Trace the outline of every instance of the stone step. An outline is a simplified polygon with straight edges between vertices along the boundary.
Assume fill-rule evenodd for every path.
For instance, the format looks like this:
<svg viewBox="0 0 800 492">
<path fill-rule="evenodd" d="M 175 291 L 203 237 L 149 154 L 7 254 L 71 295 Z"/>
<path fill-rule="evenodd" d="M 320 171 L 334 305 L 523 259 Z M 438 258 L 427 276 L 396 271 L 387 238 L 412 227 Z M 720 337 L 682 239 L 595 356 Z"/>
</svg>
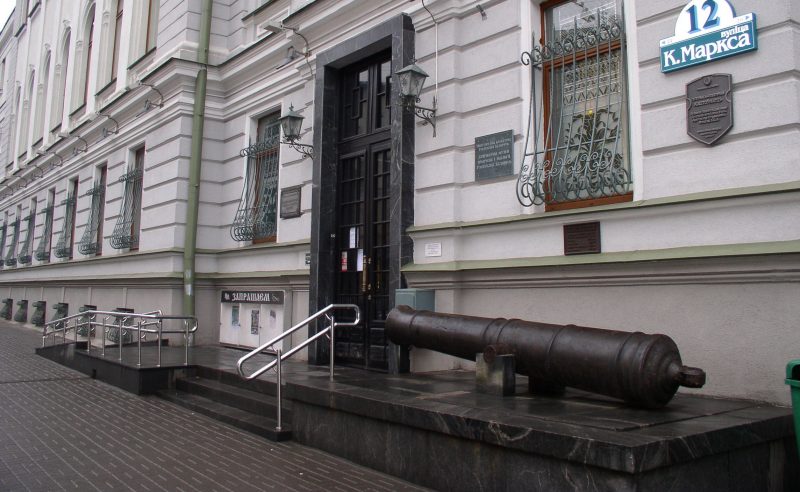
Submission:
<svg viewBox="0 0 800 492">
<path fill-rule="evenodd" d="M 290 426 L 284 422 L 280 431 L 276 429 L 277 422 L 271 418 L 242 410 L 202 396 L 180 390 L 171 389 L 158 391 L 157 395 L 166 400 L 182 406 L 195 412 L 205 415 L 214 419 L 274 441 L 285 441 L 291 439 L 292 432 Z"/>
<path fill-rule="evenodd" d="M 276 395 L 276 386 L 274 372 L 270 372 L 254 380 L 249 380 L 244 379 L 237 374 L 219 369 L 205 366 L 197 366 L 194 372 L 195 375 L 204 379 L 216 381 L 231 386 L 240 388 L 251 391 L 274 396 Z"/>
<path fill-rule="evenodd" d="M 240 387 L 216 380 L 196 376 L 184 378 L 175 378 L 176 389 L 201 396 L 241 410 L 275 419 L 277 418 L 277 398 L 269 394 Z M 282 402 L 282 416 L 284 422 L 290 422 L 291 414 L 291 402 L 284 398 Z"/>
</svg>

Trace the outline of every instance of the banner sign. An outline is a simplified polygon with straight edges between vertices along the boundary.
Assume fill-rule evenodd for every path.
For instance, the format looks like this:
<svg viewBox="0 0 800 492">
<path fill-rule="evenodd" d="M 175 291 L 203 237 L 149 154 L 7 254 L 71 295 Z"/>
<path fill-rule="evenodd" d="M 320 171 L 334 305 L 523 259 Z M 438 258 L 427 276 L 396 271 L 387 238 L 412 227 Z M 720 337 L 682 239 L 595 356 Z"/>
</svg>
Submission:
<svg viewBox="0 0 800 492">
<path fill-rule="evenodd" d="M 757 31 L 755 14 L 751 13 L 737 17 L 734 10 L 728 0 L 692 0 L 681 12 L 676 23 L 675 33 L 673 37 L 661 40 L 661 72 L 666 73 L 735 55 L 752 51 L 757 49 Z"/>
<path fill-rule="evenodd" d="M 222 291 L 221 302 L 226 303 L 247 303 L 270 304 L 284 304 L 284 291 L 230 291 L 226 290 Z"/>
</svg>

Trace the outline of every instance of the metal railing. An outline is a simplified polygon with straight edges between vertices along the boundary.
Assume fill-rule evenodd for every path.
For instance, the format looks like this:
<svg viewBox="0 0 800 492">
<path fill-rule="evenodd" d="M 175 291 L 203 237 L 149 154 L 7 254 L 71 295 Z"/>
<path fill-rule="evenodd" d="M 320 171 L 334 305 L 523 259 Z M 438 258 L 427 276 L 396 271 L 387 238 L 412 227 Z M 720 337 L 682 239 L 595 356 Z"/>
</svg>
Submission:
<svg viewBox="0 0 800 492">
<path fill-rule="evenodd" d="M 360 308 L 353 304 L 331 304 L 300 322 L 278 336 L 272 339 L 240 358 L 237 363 L 237 370 L 240 376 L 247 380 L 255 379 L 270 369 L 275 368 L 277 377 L 276 391 L 277 409 L 277 423 L 276 430 L 280 432 L 282 427 L 281 410 L 282 361 L 291 357 L 295 354 L 320 338 L 327 335 L 330 341 L 329 354 L 329 372 L 330 382 L 334 379 L 335 331 L 337 327 L 354 327 L 360 324 L 361 318 Z M 328 322 L 328 326 L 289 351 L 284 354 L 280 348 L 276 349 L 272 348 L 275 344 L 282 341 L 296 331 L 323 316 Z M 253 357 L 262 353 L 276 356 L 275 359 L 249 375 L 244 374 L 244 363 Z M 335 310 L 351 309 L 355 314 L 355 320 L 347 322 L 336 322 L 334 314 Z"/>
<path fill-rule="evenodd" d="M 85 328 L 85 336 L 87 343 L 86 352 L 91 354 L 92 346 L 91 339 L 96 327 L 101 327 L 101 356 L 105 359 L 106 339 L 107 334 L 113 330 L 117 330 L 118 361 L 123 362 L 123 347 L 125 335 L 130 332 L 136 332 L 137 356 L 137 366 L 142 367 L 142 343 L 151 334 L 156 335 L 157 351 L 157 358 L 156 367 L 162 367 L 162 343 L 164 335 L 173 334 L 183 334 L 185 338 L 184 365 L 188 365 L 190 336 L 197 331 L 197 319 L 192 316 L 164 315 L 160 310 L 144 313 L 130 313 L 89 310 L 46 323 L 43 329 L 42 342 L 42 347 L 46 346 L 48 337 L 52 336 L 54 345 L 60 331 L 62 343 L 67 343 L 67 332 L 72 330 L 74 334 L 74 342 L 78 342 L 79 330 Z M 164 329 L 164 320 L 179 320 L 183 322 L 183 329 Z M 97 321 L 97 316 L 102 316 L 102 321 Z M 133 320 L 137 320 L 132 324 L 128 323 Z M 112 317 L 114 321 L 109 322 Z"/>
</svg>

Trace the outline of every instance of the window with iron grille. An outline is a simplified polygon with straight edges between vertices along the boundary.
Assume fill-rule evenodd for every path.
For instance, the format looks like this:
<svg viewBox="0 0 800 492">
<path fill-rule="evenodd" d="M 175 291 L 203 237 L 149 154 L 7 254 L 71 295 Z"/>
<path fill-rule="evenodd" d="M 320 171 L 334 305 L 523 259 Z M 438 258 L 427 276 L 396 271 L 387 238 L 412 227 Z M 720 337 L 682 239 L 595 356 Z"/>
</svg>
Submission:
<svg viewBox="0 0 800 492">
<path fill-rule="evenodd" d="M 123 197 L 119 215 L 110 239 L 111 246 L 115 249 L 122 249 L 137 250 L 139 246 L 139 236 L 140 224 L 144 157 L 145 149 L 141 148 L 135 151 L 133 165 L 128 171 L 119 178 L 119 182 L 124 185 Z"/>
<path fill-rule="evenodd" d="M 17 263 L 16 250 L 19 238 L 20 218 L 21 213 L 18 213 L 12 225 L 13 229 L 11 239 L 5 259 L 5 266 L 15 266 Z"/>
<path fill-rule="evenodd" d="M 35 257 L 37 261 L 45 262 L 50 260 L 51 242 L 54 207 L 52 198 L 48 206 L 43 209 L 42 213 L 44 216 L 44 224 L 41 238 L 35 253 Z"/>
<path fill-rule="evenodd" d="M 72 258 L 72 248 L 74 240 L 74 227 L 76 214 L 77 196 L 77 181 L 73 180 L 70 187 L 72 189 L 66 199 L 61 202 L 61 205 L 65 207 L 64 216 L 61 232 L 55 248 L 54 255 L 58 258 Z"/>
<path fill-rule="evenodd" d="M 35 204 L 32 204 L 28 216 L 23 220 L 26 222 L 27 228 L 24 241 L 23 240 L 22 246 L 19 252 L 19 263 L 23 265 L 27 265 L 31 263 L 32 259 L 31 251 L 34 231 L 35 227 L 36 209 Z"/>
<path fill-rule="evenodd" d="M 627 144 L 627 94 L 625 68 L 625 34 L 621 0 L 585 0 L 581 1 L 551 1 L 543 3 L 543 40 L 529 53 L 523 53 L 522 62 L 532 68 L 531 108 L 525 155 L 518 183 L 518 197 L 523 205 L 545 204 L 547 211 L 631 200 L 631 182 Z"/>
<path fill-rule="evenodd" d="M 6 246 L 7 237 L 7 233 L 8 219 L 6 213 L 6 218 L 3 224 L 0 228 L 0 255 Z M 0 267 L 4 266 L 4 262 L 0 260 Z"/>
<path fill-rule="evenodd" d="M 83 195 L 91 198 L 91 207 L 89 213 L 89 217 L 82 236 L 78 244 L 78 251 L 84 255 L 95 255 L 101 252 L 99 245 L 102 239 L 102 234 L 100 231 L 100 227 L 102 220 L 102 206 L 104 199 L 104 183 L 100 182 L 96 182 L 94 186 Z"/>
<path fill-rule="evenodd" d="M 271 242 L 276 240 L 277 222 L 277 208 L 280 132 L 279 114 L 275 113 L 258 120 L 257 142 L 242 150 L 239 154 L 247 158 L 245 180 L 239 205 L 230 230 L 232 238 L 237 241 Z"/>
</svg>

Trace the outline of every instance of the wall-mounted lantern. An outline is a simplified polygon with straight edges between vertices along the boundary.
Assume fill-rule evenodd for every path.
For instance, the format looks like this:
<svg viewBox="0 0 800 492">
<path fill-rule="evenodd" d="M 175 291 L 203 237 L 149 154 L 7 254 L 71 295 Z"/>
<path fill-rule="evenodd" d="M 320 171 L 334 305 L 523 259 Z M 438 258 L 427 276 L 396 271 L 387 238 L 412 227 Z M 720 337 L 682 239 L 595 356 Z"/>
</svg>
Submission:
<svg viewBox="0 0 800 492">
<path fill-rule="evenodd" d="M 294 110 L 290 104 L 289 111 L 280 117 L 280 122 L 284 137 L 282 143 L 290 146 L 305 156 L 313 159 L 314 155 L 314 151 L 313 146 L 298 143 L 302 127 L 303 116 Z"/>
<path fill-rule="evenodd" d="M 433 136 L 436 137 L 436 96 L 433 97 L 433 108 L 428 108 L 416 105 L 420 100 L 420 94 L 428 74 L 416 64 L 413 63 L 395 72 L 399 79 L 399 89 L 402 107 L 413 110 L 416 116 L 431 124 L 433 131 Z"/>
</svg>

